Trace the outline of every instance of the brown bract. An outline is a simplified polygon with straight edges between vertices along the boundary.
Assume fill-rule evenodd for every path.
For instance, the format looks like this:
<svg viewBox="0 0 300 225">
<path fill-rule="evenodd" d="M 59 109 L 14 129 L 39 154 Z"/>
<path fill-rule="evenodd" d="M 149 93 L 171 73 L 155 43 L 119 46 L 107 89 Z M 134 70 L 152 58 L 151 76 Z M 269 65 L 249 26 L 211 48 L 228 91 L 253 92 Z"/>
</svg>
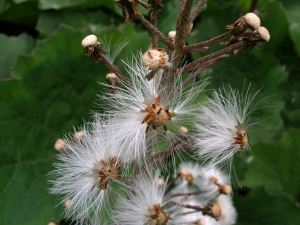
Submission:
<svg viewBox="0 0 300 225">
<path fill-rule="evenodd" d="M 107 189 L 107 185 L 109 181 L 112 181 L 118 179 L 120 176 L 120 168 L 124 167 L 123 166 L 123 163 L 116 157 L 111 157 L 107 160 L 103 159 L 102 158 L 96 166 L 95 164 L 95 172 L 98 178 L 100 179 L 99 182 L 98 188 L 100 188 L 103 190 Z"/>
<path fill-rule="evenodd" d="M 153 208 L 148 209 L 152 222 L 149 223 L 149 225 L 163 225 L 167 223 L 170 218 L 170 216 L 165 213 L 162 209 L 160 205 L 161 204 L 156 204 L 158 205 L 154 205 Z"/>
<path fill-rule="evenodd" d="M 88 56 L 91 60 L 92 62 L 97 63 L 97 62 L 102 60 L 102 54 L 106 54 L 107 52 L 102 49 L 102 44 L 99 42 L 98 42 L 94 45 L 92 45 L 84 48 L 84 54 Z"/>
<path fill-rule="evenodd" d="M 164 9 L 164 5 L 162 4 L 162 0 L 148 0 L 148 5 L 150 5 L 150 7 L 155 8 L 162 10 Z"/>
<path fill-rule="evenodd" d="M 141 124 L 146 123 L 147 125 L 146 133 L 149 129 L 151 125 L 153 129 L 156 129 L 158 127 L 163 126 L 166 132 L 168 130 L 166 126 L 166 124 L 167 120 L 171 120 L 171 117 L 176 113 L 172 112 L 169 112 L 168 109 L 165 109 L 159 106 L 159 101 L 158 97 L 155 98 L 155 102 L 151 105 L 150 105 L 146 102 L 143 103 L 146 105 L 146 108 L 142 110 L 139 111 L 147 114 L 143 120 Z"/>
<path fill-rule="evenodd" d="M 234 138 L 235 142 L 236 143 L 240 145 L 240 148 L 245 148 L 247 146 L 248 142 L 248 137 L 246 133 L 243 128 L 243 124 L 238 125 L 240 126 L 235 126 L 236 128 L 236 135 L 238 135 Z"/>
</svg>

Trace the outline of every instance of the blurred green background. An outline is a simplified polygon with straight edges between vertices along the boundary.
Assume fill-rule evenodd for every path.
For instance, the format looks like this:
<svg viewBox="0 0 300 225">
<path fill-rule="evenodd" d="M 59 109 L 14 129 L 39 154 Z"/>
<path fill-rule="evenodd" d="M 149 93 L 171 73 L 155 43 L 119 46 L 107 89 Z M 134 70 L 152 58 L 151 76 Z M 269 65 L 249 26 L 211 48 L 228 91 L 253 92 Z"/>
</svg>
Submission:
<svg viewBox="0 0 300 225">
<path fill-rule="evenodd" d="M 65 134 L 74 132 L 74 128 L 82 125 L 84 120 L 90 122 L 93 110 L 102 110 L 97 104 L 96 94 L 107 91 L 97 83 L 105 81 L 105 76 L 109 71 L 100 64 L 93 64 L 83 53 L 81 41 L 86 35 L 93 33 L 100 38 L 112 38 L 112 44 L 124 37 L 130 41 L 115 63 L 121 67 L 121 59 L 126 59 L 139 50 L 146 51 L 151 43 L 150 33 L 138 22 L 125 24 L 120 10 L 112 0 L 0 0 L 0 7 L 0 188 L 0 225 L 41 225 L 56 221 L 63 217 L 64 205 L 58 205 L 59 198 L 48 193 L 47 173 L 53 169 L 52 164 L 55 157 L 54 142 Z M 281 224 L 300 224 L 300 28 L 300 0 L 259 0 L 257 7 L 262 23 L 270 32 L 272 39 L 261 48 L 257 48 L 220 61 L 203 73 L 212 77 L 209 89 L 221 87 L 223 83 L 230 83 L 232 87 L 240 89 L 251 84 L 251 90 L 255 92 L 260 89 L 260 109 L 252 118 L 258 125 L 252 127 L 249 134 L 250 138 L 251 151 L 243 154 L 243 158 L 237 155 L 233 162 L 240 182 L 245 188 L 241 189 L 234 176 L 234 203 L 239 214 L 237 224 Z M 188 44 L 203 41 L 225 32 L 225 27 L 250 10 L 251 0 L 208 0 L 206 10 L 197 17 Z M 179 0 L 164 0 L 165 8 L 159 15 L 159 28 L 165 35 L 175 27 L 175 20 L 178 10 Z M 224 47 L 217 44 L 206 51 L 189 55 L 188 60 L 202 56 Z"/>
</svg>

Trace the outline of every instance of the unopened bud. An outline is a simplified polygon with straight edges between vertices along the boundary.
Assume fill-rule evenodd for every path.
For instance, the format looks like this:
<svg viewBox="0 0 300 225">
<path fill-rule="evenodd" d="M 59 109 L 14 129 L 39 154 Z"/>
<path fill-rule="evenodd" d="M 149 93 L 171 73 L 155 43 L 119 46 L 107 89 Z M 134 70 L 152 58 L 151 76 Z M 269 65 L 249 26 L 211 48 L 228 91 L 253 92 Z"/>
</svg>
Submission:
<svg viewBox="0 0 300 225">
<path fill-rule="evenodd" d="M 166 52 L 163 49 L 159 50 L 153 49 L 148 51 L 142 55 L 142 62 L 146 69 L 153 70 L 155 71 L 166 66 L 169 66 L 169 57 Z"/>
<path fill-rule="evenodd" d="M 65 146 L 65 141 L 62 139 L 58 139 L 55 143 L 54 148 L 59 151 L 60 151 L 64 150 Z"/>
<path fill-rule="evenodd" d="M 199 225 L 205 225 L 206 223 L 205 219 L 200 219 L 196 221 L 194 221 L 196 222 L 192 224 Z"/>
<path fill-rule="evenodd" d="M 216 219 L 217 221 L 219 220 L 222 213 L 221 207 L 217 204 L 209 202 L 209 203 L 206 204 L 204 208 L 202 213 L 204 214 L 202 215 L 207 215 L 212 217 Z"/>
<path fill-rule="evenodd" d="M 163 178 L 158 178 L 158 180 L 157 181 L 159 186 L 163 186 L 165 182 Z"/>
<path fill-rule="evenodd" d="M 263 41 L 268 42 L 270 39 L 270 35 L 268 30 L 264 27 L 259 27 L 257 30 L 259 34 L 259 35 Z"/>
<path fill-rule="evenodd" d="M 184 134 L 185 134 L 189 131 L 188 130 L 186 127 L 181 126 L 179 129 L 180 132 Z"/>
<path fill-rule="evenodd" d="M 180 176 L 185 176 L 189 173 L 188 172 L 186 168 L 182 168 L 176 173 Z"/>
<path fill-rule="evenodd" d="M 215 177 L 211 177 L 210 176 L 209 181 L 215 184 L 219 183 L 218 182 L 217 178 Z"/>
<path fill-rule="evenodd" d="M 251 26 L 254 30 L 255 28 L 255 30 L 259 28 L 261 23 L 260 19 L 255 13 L 249 12 L 251 13 L 247 13 L 245 16 L 244 14 L 244 18 L 249 26 Z"/>
<path fill-rule="evenodd" d="M 219 186 L 218 190 L 220 194 L 230 195 L 232 191 L 232 189 L 230 185 L 223 185 Z"/>
<path fill-rule="evenodd" d="M 119 79 L 116 75 L 115 73 L 108 73 L 106 76 L 106 80 L 108 84 L 112 86 L 116 86 L 119 87 L 120 85 Z"/>
<path fill-rule="evenodd" d="M 89 35 L 85 37 L 82 41 L 82 45 L 83 47 L 87 47 L 91 46 L 96 45 L 98 44 L 98 40 L 96 36 L 92 34 L 93 35 Z"/>
<path fill-rule="evenodd" d="M 55 225 L 57 224 L 53 222 L 49 222 L 48 225 Z"/>
<path fill-rule="evenodd" d="M 84 132 L 82 131 L 77 131 L 79 132 L 75 132 L 74 137 L 74 139 L 79 140 L 83 138 L 84 136 Z"/>
<path fill-rule="evenodd" d="M 189 173 L 185 176 L 185 180 L 189 183 L 193 182 L 194 178 L 195 177 L 191 174 Z"/>
<path fill-rule="evenodd" d="M 168 38 L 172 40 L 174 43 L 175 41 L 176 35 L 176 31 L 170 31 L 168 34 Z"/>
<path fill-rule="evenodd" d="M 69 207 L 69 206 L 71 202 L 71 200 L 69 199 L 65 201 L 64 204 L 64 205 L 66 208 Z"/>
</svg>

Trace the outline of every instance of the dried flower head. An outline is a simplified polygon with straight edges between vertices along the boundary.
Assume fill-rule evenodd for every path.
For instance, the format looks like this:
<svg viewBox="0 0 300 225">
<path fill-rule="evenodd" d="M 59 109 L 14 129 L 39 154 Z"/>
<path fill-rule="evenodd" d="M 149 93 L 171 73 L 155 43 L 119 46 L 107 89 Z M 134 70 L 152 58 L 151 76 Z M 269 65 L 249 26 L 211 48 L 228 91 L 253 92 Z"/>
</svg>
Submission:
<svg viewBox="0 0 300 225">
<path fill-rule="evenodd" d="M 227 25 L 226 28 L 227 29 L 231 30 L 231 32 L 234 36 L 238 36 L 242 34 L 254 33 L 252 32 L 260 27 L 260 20 L 258 16 L 256 14 L 252 13 L 247 13 L 247 14 L 241 17 L 233 24 Z"/>
<path fill-rule="evenodd" d="M 146 3 L 141 0 L 114 0 L 122 10 L 122 13 L 125 18 L 125 22 L 128 23 L 128 22 L 133 20 L 136 18 L 136 14 L 140 13 L 138 10 L 139 5 L 141 4 L 144 8 L 148 9 L 150 6 Z"/>
</svg>

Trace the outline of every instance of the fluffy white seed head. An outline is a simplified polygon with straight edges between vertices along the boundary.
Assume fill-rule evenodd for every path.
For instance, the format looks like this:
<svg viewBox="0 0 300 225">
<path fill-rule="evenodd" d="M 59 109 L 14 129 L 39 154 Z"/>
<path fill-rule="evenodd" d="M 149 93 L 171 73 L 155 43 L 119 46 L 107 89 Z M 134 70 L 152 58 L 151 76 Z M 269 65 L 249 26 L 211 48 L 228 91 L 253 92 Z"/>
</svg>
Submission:
<svg viewBox="0 0 300 225">
<path fill-rule="evenodd" d="M 244 14 L 244 19 L 246 20 L 247 24 L 251 26 L 254 30 L 255 28 L 255 30 L 259 28 L 261 23 L 260 18 L 255 14 L 251 12 L 249 14 L 248 12 L 245 16 Z"/>
<path fill-rule="evenodd" d="M 244 96 L 240 94 L 229 86 L 225 86 L 221 92 L 214 91 L 211 98 L 208 101 L 201 109 L 202 112 L 197 120 L 202 122 L 197 126 L 198 136 L 196 143 L 199 149 L 199 153 L 200 157 L 211 165 L 223 164 L 232 159 L 233 154 L 244 148 L 249 148 L 247 132 L 247 124 L 249 117 L 257 107 L 258 103 L 254 103 L 254 99 L 258 92 L 256 92 L 252 97 L 248 88 L 246 95 Z"/>
<path fill-rule="evenodd" d="M 160 50 L 153 49 L 149 50 L 145 53 L 142 56 L 142 62 L 146 69 L 153 70 L 155 71 L 166 66 L 170 66 L 169 57 L 167 53 L 163 50 Z"/>
<path fill-rule="evenodd" d="M 231 225 L 235 224 L 237 217 L 237 213 L 235 208 L 233 205 L 232 201 L 231 196 L 225 195 L 221 195 L 216 199 L 215 203 L 219 205 L 222 210 L 222 212 L 219 218 L 218 224 L 223 225 Z"/>
<path fill-rule="evenodd" d="M 139 178 L 141 179 L 136 179 L 132 185 L 126 197 L 120 198 L 118 200 L 118 206 L 115 212 L 113 213 L 115 216 L 114 218 L 117 224 L 128 225 L 153 224 L 161 225 L 165 224 L 172 225 L 179 224 L 180 219 L 177 215 L 181 207 L 177 205 L 173 206 L 168 205 L 168 198 L 165 194 L 166 184 L 160 185 L 157 181 L 159 177 L 159 172 L 157 171 L 154 175 L 148 176 L 144 174 Z"/>
<path fill-rule="evenodd" d="M 93 35 L 89 35 L 85 37 L 82 41 L 82 45 L 83 47 L 87 47 L 92 46 L 98 44 L 98 40 L 96 36 L 92 34 Z"/>
<path fill-rule="evenodd" d="M 259 35 L 263 41 L 264 40 L 266 42 L 268 42 L 270 39 L 270 35 L 268 30 L 264 27 L 259 27 L 257 31 L 258 31 Z"/>
</svg>

